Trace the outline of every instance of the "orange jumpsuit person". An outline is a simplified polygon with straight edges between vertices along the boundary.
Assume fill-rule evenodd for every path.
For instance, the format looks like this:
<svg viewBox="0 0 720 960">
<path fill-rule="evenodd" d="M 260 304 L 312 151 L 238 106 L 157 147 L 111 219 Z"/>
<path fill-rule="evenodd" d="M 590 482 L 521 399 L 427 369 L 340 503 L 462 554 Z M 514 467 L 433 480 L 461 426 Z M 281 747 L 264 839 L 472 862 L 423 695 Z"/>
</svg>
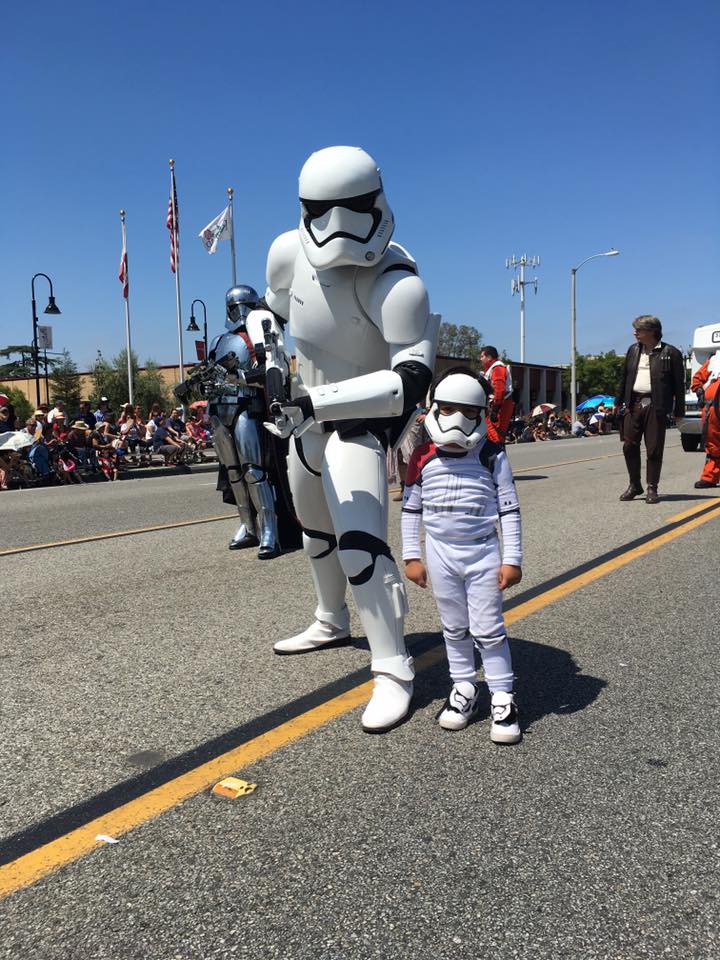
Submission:
<svg viewBox="0 0 720 960">
<path fill-rule="evenodd" d="M 513 388 L 509 368 L 499 359 L 497 349 L 492 346 L 485 346 L 481 349 L 480 356 L 484 377 L 489 381 L 492 392 L 492 398 L 489 403 L 487 421 L 488 438 L 499 445 L 505 445 L 508 428 L 513 414 L 515 405 L 512 398 Z"/>
<path fill-rule="evenodd" d="M 691 389 L 698 394 L 699 403 L 704 403 L 703 415 L 703 434 L 706 456 L 705 465 L 700 478 L 695 484 L 696 488 L 716 487 L 720 482 L 720 349 L 701 366 L 692 378 Z"/>
</svg>

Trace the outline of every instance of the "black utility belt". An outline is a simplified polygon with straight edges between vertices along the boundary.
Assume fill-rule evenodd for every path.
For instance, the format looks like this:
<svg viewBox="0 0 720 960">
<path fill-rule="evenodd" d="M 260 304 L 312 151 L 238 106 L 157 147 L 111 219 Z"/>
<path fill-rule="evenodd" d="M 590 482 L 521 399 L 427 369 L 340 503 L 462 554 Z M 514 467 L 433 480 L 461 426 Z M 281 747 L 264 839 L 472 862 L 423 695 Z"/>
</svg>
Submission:
<svg viewBox="0 0 720 960">
<path fill-rule="evenodd" d="M 341 439 L 348 439 L 370 433 L 377 438 L 386 450 L 388 446 L 388 437 L 386 432 L 377 421 L 369 419 L 350 419 L 344 420 L 325 421 L 321 424 L 323 433 L 338 432 Z"/>
</svg>

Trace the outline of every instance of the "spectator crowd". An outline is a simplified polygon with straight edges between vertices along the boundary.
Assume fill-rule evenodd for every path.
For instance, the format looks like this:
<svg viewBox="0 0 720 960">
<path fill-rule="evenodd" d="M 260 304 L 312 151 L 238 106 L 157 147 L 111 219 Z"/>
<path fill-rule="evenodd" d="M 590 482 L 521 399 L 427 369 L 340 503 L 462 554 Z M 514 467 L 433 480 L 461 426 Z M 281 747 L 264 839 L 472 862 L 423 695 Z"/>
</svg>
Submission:
<svg viewBox="0 0 720 960">
<path fill-rule="evenodd" d="M 81 483 L 94 475 L 112 482 L 127 465 L 148 466 L 160 457 L 164 466 L 205 461 L 207 449 L 212 446 L 212 435 L 202 405 L 184 413 L 180 406 L 167 413 L 154 403 L 145 417 L 140 407 L 126 402 L 118 415 L 110 409 L 106 398 L 102 396 L 95 411 L 88 400 L 71 416 L 60 399 L 52 407 L 43 403 L 24 424 L 19 424 L 12 404 L 7 401 L 0 403 L 0 436 L 16 430 L 11 437 L 17 448 L 7 447 L 0 448 L 0 491 L 46 483 Z"/>
<path fill-rule="evenodd" d="M 538 416 L 515 417 L 511 420 L 506 439 L 507 443 L 541 442 L 572 437 L 591 437 L 606 434 L 618 429 L 621 416 L 614 407 L 609 407 L 601 404 L 595 409 L 582 412 L 577 415 L 576 420 L 572 423 L 569 411 L 563 411 L 558 414 L 551 412 Z"/>
</svg>

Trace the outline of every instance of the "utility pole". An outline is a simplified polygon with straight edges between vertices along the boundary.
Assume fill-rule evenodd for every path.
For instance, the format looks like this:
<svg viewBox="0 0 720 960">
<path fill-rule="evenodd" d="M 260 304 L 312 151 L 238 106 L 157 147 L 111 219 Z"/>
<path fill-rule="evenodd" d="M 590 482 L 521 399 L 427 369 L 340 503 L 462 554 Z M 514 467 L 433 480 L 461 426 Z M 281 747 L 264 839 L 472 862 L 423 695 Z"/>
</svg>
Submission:
<svg viewBox="0 0 720 960">
<path fill-rule="evenodd" d="M 519 292 L 520 298 L 520 362 L 525 363 L 525 284 L 533 285 L 535 294 L 537 294 L 538 277 L 535 277 L 531 280 L 525 280 L 525 267 L 537 268 L 540 264 L 540 256 L 534 256 L 530 258 L 525 254 L 518 258 L 514 255 L 510 258 L 506 258 L 506 269 L 511 269 L 515 272 L 511 284 L 512 295 Z"/>
</svg>

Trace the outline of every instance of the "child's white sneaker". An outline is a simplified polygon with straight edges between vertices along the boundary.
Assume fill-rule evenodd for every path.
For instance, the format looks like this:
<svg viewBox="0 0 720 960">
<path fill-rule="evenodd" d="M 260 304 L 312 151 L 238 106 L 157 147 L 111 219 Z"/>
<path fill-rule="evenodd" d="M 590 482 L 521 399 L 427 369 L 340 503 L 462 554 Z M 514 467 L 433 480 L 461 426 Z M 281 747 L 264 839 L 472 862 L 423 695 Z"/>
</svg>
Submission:
<svg viewBox="0 0 720 960">
<path fill-rule="evenodd" d="M 438 717 L 439 726 L 447 730 L 460 730 L 465 728 L 478 709 L 479 686 L 468 681 L 462 681 L 454 684 L 446 701 Z"/>
<path fill-rule="evenodd" d="M 514 694 L 506 692 L 494 692 L 491 698 L 491 714 L 492 720 L 490 732 L 491 741 L 500 744 L 514 744 L 520 741 L 522 735 L 518 720 L 518 713 L 514 698 Z"/>
</svg>

